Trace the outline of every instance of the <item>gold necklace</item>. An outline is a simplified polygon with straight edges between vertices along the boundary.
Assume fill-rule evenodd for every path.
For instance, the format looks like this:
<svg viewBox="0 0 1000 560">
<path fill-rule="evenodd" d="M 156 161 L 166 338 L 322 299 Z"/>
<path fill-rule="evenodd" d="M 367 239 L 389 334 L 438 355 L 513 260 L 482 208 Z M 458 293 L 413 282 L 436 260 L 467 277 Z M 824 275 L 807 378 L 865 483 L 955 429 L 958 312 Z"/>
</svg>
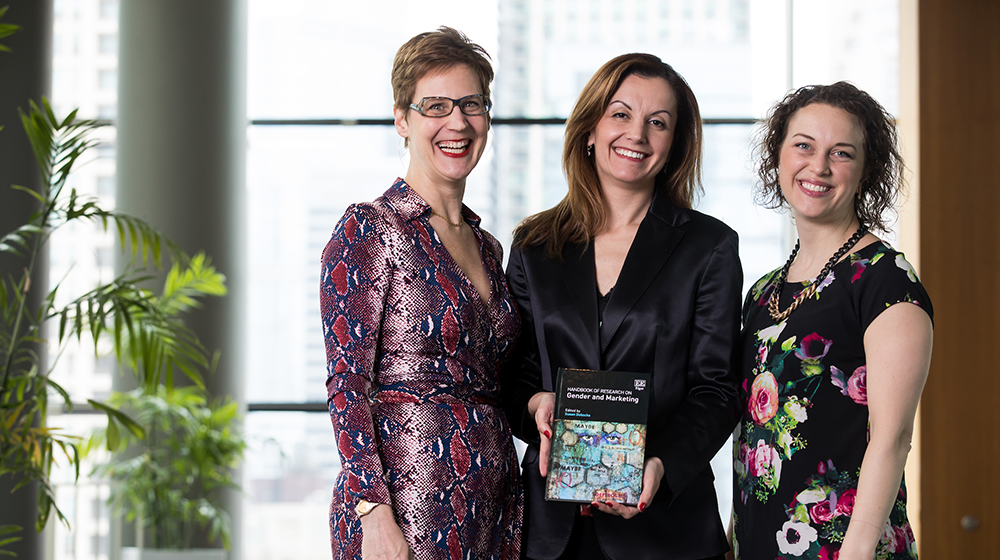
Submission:
<svg viewBox="0 0 1000 560">
<path fill-rule="evenodd" d="M 862 225 L 830 259 L 813 282 L 799 293 L 793 300 L 786 310 L 781 311 L 779 307 L 780 294 L 784 287 L 789 269 L 795 258 L 800 247 L 798 240 L 789 258 L 779 273 L 776 285 L 769 298 L 768 309 L 770 316 L 776 321 L 781 321 L 785 319 L 803 302 L 814 295 L 820 285 L 829 273 L 834 265 L 867 233 L 867 228 Z"/>
<path fill-rule="evenodd" d="M 445 216 L 438 213 L 431 209 L 431 213 L 447 222 L 450 225 L 454 227 L 460 227 L 466 222 L 462 221 L 458 222 L 453 222 Z"/>
</svg>

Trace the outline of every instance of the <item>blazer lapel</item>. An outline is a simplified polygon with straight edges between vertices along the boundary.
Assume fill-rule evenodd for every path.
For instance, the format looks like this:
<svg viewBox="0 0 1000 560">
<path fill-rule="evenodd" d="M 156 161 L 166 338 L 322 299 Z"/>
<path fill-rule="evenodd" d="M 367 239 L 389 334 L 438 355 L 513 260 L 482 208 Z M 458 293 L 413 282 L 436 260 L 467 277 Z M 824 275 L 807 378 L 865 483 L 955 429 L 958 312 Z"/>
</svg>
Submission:
<svg viewBox="0 0 1000 560">
<path fill-rule="evenodd" d="M 561 266 L 563 277 L 567 292 L 573 303 L 573 307 L 577 312 L 587 335 L 592 343 L 596 354 L 599 348 L 596 276 L 595 272 L 593 243 L 580 244 L 572 243 L 567 243 L 564 248 Z"/>
<path fill-rule="evenodd" d="M 618 279 L 604 312 L 600 349 L 603 354 L 627 315 L 652 282 L 684 235 L 682 230 L 675 227 L 663 218 L 670 218 L 674 222 L 688 220 L 681 211 L 668 202 L 666 196 L 655 197 L 649 212 L 641 223 L 627 255 Z"/>
</svg>

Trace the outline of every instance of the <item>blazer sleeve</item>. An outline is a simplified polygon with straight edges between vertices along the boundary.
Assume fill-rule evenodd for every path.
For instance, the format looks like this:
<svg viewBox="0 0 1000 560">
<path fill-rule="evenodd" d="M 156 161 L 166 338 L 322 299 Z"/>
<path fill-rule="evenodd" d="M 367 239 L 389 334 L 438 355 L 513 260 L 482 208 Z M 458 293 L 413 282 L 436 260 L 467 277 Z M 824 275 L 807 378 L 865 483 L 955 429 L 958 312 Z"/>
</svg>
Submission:
<svg viewBox="0 0 1000 560">
<path fill-rule="evenodd" d="M 369 207 L 351 206 L 337 225 L 323 253 L 321 273 L 320 300 L 328 370 L 326 383 L 329 409 L 342 465 L 347 474 L 344 501 L 351 507 L 361 499 L 375 503 L 392 504 L 385 480 L 369 401 L 377 356 L 380 331 L 392 269 L 392 253 L 382 220 Z"/>
<path fill-rule="evenodd" d="M 727 235 L 722 236 L 709 257 L 697 286 L 693 314 L 690 325 L 691 333 L 687 372 L 687 394 L 661 433 L 647 443 L 647 455 L 659 457 L 664 465 L 664 481 L 669 490 L 668 501 L 680 494 L 690 481 L 701 472 L 729 437 L 738 421 L 739 401 L 737 371 L 737 344 L 740 326 L 742 270 L 738 252 L 738 236 L 727 228 Z"/>
<path fill-rule="evenodd" d="M 528 279 L 524 264 L 524 255 L 516 245 L 511 248 L 507 270 L 507 278 L 512 298 L 517 306 L 521 321 L 521 327 L 518 344 L 512 355 L 503 368 L 501 382 L 505 410 L 514 436 L 528 443 L 533 443 L 537 445 L 540 441 L 534 420 L 527 412 L 528 402 L 534 394 L 543 390 L 541 365 L 538 342 L 536 338 L 533 310 L 531 304 Z"/>
</svg>

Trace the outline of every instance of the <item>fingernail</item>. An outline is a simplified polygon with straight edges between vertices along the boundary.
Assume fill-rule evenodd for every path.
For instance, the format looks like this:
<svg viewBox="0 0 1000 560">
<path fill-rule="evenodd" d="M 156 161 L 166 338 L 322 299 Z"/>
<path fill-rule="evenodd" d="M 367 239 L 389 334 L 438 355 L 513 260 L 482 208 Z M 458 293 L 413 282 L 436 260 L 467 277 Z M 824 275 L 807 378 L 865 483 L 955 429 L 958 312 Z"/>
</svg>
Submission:
<svg viewBox="0 0 1000 560">
<path fill-rule="evenodd" d="M 595 501 L 596 502 L 592 502 L 591 505 L 592 506 L 598 509 L 601 504 L 600 503 Z"/>
<path fill-rule="evenodd" d="M 543 432 L 546 438 L 551 438 L 551 434 L 549 430 L 546 430 Z"/>
<path fill-rule="evenodd" d="M 638 506 L 637 507 L 640 512 L 643 512 L 646 506 L 645 502 L 639 502 Z"/>
<path fill-rule="evenodd" d="M 609 507 L 614 507 L 614 506 L 613 502 L 609 501 L 605 502 L 605 504 Z"/>
</svg>

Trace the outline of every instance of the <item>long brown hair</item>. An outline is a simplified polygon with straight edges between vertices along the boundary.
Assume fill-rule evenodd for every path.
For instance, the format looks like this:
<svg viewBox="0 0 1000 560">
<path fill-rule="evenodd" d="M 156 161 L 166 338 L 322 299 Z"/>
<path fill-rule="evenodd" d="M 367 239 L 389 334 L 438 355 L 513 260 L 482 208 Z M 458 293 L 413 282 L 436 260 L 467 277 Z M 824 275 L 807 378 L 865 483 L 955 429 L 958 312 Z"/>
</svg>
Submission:
<svg viewBox="0 0 1000 560">
<path fill-rule="evenodd" d="M 674 204 L 684 208 L 690 208 L 694 198 L 700 191 L 702 128 L 700 113 L 694 93 L 683 78 L 670 66 L 654 55 L 641 53 L 631 53 L 614 58 L 598 70 L 583 89 L 566 124 L 563 158 L 563 167 L 567 177 L 568 193 L 555 207 L 526 218 L 514 231 L 515 244 L 520 248 L 543 245 L 549 257 L 559 258 L 566 242 L 588 242 L 605 224 L 607 213 L 594 160 L 587 153 L 588 140 L 623 81 L 633 75 L 645 78 L 662 78 L 669 84 L 677 98 L 678 112 L 673 142 L 666 167 L 655 177 L 655 188 L 664 190 Z"/>
</svg>

